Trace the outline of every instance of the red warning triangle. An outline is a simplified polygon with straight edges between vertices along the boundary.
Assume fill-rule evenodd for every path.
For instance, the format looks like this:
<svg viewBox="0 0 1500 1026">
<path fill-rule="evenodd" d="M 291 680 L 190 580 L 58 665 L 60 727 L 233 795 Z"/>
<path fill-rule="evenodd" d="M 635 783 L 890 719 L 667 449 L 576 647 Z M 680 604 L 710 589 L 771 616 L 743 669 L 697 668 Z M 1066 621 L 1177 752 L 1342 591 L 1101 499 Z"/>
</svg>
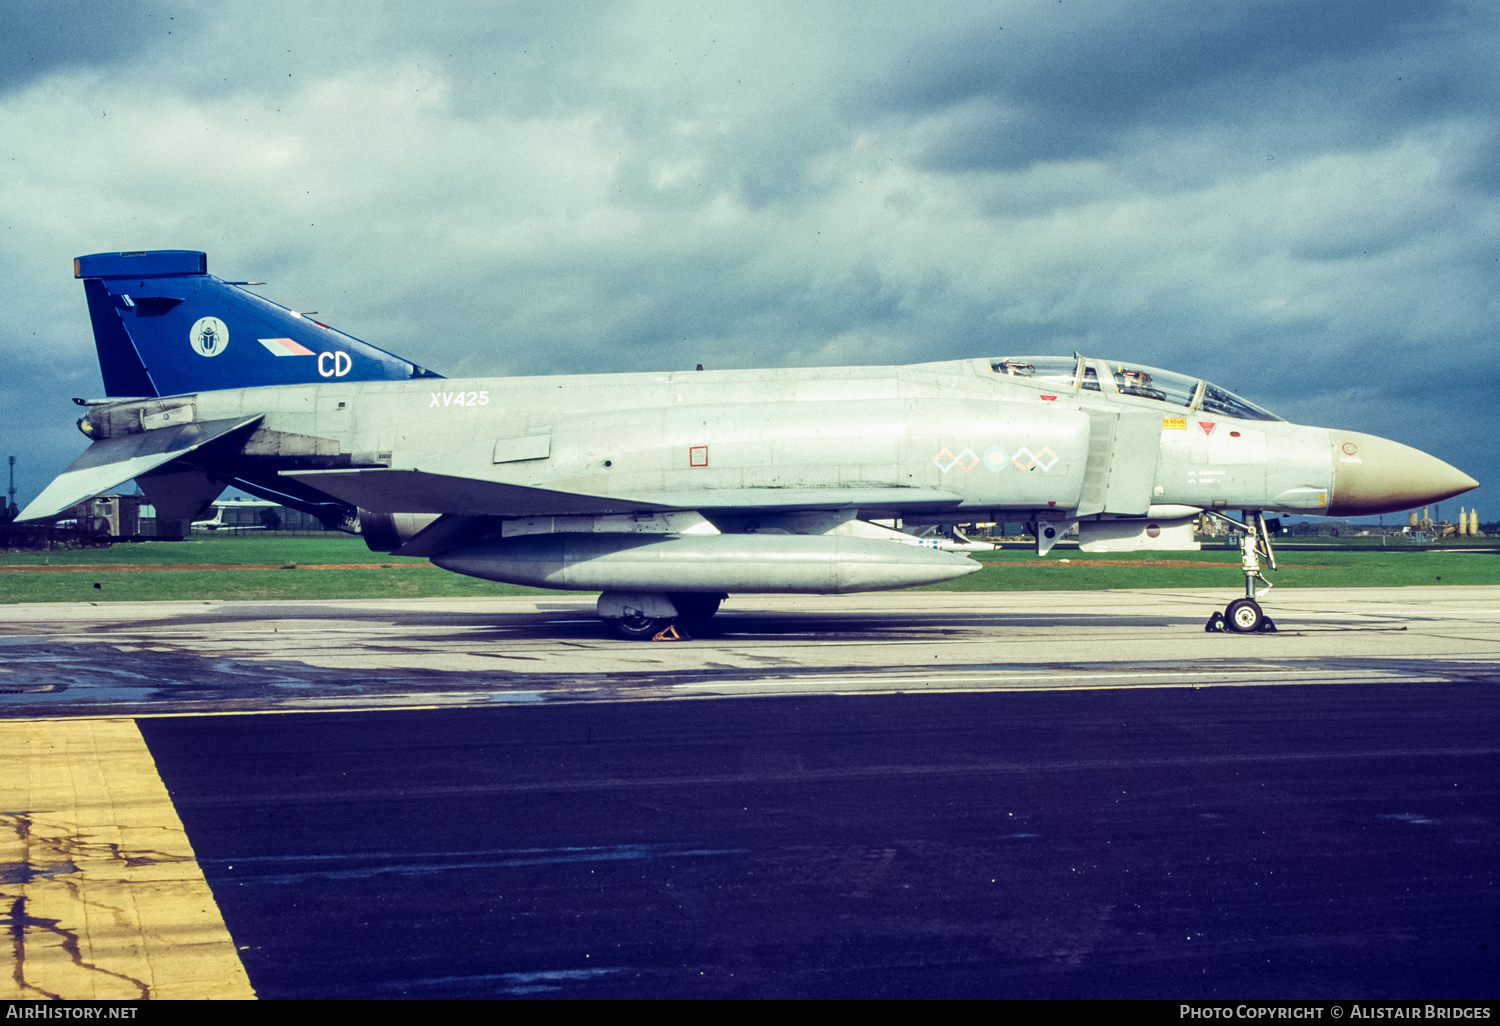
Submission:
<svg viewBox="0 0 1500 1026">
<path fill-rule="evenodd" d="M 1216 422 L 1207 422 L 1199 421 L 1198 424 L 1205 434 L 1206 436 L 1211 435 L 1216 427 Z"/>
</svg>

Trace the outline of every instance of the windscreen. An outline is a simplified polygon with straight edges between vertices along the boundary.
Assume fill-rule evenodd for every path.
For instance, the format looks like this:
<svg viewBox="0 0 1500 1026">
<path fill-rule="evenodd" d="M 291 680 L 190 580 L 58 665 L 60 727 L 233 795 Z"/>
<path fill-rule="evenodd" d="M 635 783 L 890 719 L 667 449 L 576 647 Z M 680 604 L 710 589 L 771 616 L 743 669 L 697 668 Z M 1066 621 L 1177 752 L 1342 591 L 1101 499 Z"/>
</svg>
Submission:
<svg viewBox="0 0 1500 1026">
<path fill-rule="evenodd" d="M 1281 421 L 1281 418 L 1230 392 L 1212 384 L 1206 384 L 1200 408 L 1205 412 L 1242 419 L 1272 421 Z"/>
</svg>

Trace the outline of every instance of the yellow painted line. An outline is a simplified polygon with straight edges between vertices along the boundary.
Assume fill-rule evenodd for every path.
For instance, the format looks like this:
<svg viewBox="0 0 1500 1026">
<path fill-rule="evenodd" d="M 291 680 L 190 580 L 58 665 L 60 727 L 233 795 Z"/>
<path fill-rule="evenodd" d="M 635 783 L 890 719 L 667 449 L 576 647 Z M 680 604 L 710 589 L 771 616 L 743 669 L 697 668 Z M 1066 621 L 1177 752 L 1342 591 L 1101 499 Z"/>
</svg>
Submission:
<svg viewBox="0 0 1500 1026">
<path fill-rule="evenodd" d="M 0 721 L 0 987 L 0 1000 L 32 999 L 105 1000 L 255 998 L 249 980 L 150 753 L 133 719 Z"/>
</svg>

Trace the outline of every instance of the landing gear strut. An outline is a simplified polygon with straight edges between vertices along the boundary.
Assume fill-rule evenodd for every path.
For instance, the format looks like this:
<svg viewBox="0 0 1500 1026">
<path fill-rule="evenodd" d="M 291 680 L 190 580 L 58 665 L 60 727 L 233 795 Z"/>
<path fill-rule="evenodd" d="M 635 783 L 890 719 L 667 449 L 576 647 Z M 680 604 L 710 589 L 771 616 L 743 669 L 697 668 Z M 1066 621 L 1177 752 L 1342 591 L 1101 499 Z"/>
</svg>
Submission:
<svg viewBox="0 0 1500 1026">
<path fill-rule="evenodd" d="M 1207 632 L 1229 631 L 1237 633 L 1276 632 L 1276 625 L 1262 610 L 1257 600 L 1263 597 L 1273 586 L 1261 573 L 1261 559 L 1264 558 L 1268 569 L 1275 571 L 1276 564 L 1266 520 L 1260 512 L 1245 511 L 1243 523 L 1236 522 L 1219 514 L 1211 514 L 1241 529 L 1241 568 L 1245 578 L 1245 596 L 1230 603 L 1224 612 L 1215 612 L 1204 627 Z M 1255 582 L 1259 582 L 1265 586 L 1258 589 Z"/>
</svg>

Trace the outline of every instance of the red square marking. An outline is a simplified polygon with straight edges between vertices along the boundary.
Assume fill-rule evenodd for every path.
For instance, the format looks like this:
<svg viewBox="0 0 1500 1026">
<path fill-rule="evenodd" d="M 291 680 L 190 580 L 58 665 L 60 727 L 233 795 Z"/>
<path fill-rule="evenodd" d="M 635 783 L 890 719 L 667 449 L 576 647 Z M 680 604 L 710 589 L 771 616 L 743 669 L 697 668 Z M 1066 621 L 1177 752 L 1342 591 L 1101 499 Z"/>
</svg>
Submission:
<svg viewBox="0 0 1500 1026">
<path fill-rule="evenodd" d="M 689 448 L 689 457 L 690 467 L 696 468 L 708 466 L 708 446 L 694 446 Z"/>
</svg>

